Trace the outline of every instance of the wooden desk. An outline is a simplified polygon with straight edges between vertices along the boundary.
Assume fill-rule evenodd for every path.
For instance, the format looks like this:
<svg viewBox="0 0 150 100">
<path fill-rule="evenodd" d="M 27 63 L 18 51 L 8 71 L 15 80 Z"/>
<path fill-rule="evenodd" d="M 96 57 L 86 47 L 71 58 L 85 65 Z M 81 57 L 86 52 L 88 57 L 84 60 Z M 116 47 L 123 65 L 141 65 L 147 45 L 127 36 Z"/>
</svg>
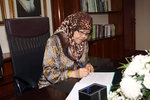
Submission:
<svg viewBox="0 0 150 100">
<path fill-rule="evenodd" d="M 33 100 L 65 100 L 65 99 L 73 87 L 74 85 L 78 80 L 79 79 L 70 79 L 66 80 L 57 84 L 50 86 L 40 89 L 39 89 L 32 91 L 31 91 L 27 93 L 23 94 L 23 96 L 18 96 L 13 100 L 28 100 L 32 99 Z"/>
<path fill-rule="evenodd" d="M 54 85 L 51 85 L 51 86 L 40 89 L 39 89 L 32 91 L 29 92 L 24 94 L 22 96 L 18 96 L 13 100 L 31 100 L 29 99 L 36 100 L 65 100 L 65 99 L 72 89 L 75 83 L 79 81 L 81 79 L 67 79 L 69 80 L 65 80 Z M 111 72 L 112 71 L 118 73 L 115 76 L 115 81 L 114 79 L 113 84 L 115 84 L 119 82 L 121 78 L 120 71 L 115 69 L 113 61 L 109 59 L 93 58 L 92 57 L 91 63 L 96 67 L 95 70 L 95 71 L 99 71 L 103 72 L 107 71 Z"/>
<path fill-rule="evenodd" d="M 10 98 L 14 98 L 14 94 L 13 73 L 12 64 L 10 54 L 8 53 L 3 55 L 4 59 L 4 64 L 3 68 L 4 72 L 3 74 L 3 78 L 0 79 L 0 100 L 14 100 Z M 73 86 L 70 82 L 66 83 L 64 83 L 64 82 L 60 84 L 56 85 L 55 84 L 55 88 L 49 88 L 51 87 L 44 88 L 40 90 L 33 91 L 23 95 L 22 97 L 17 97 L 21 99 L 20 100 L 25 100 L 22 98 L 29 98 L 31 99 L 32 97 L 38 99 L 36 100 L 44 100 L 45 99 L 39 99 L 37 98 L 42 98 L 40 97 L 50 100 L 49 98 L 51 98 L 54 100 L 53 98 L 58 98 L 58 99 L 55 100 L 60 100 L 59 99 L 59 96 L 63 100 L 64 96 L 65 96 L 70 92 L 66 92 L 70 90 L 71 90 Z M 114 79 L 113 84 L 118 83 L 120 80 L 121 75 L 119 71 L 117 71 L 115 70 L 117 69 L 115 68 L 121 66 L 117 63 L 120 62 L 125 62 L 124 58 L 118 61 L 113 61 L 109 59 L 105 59 L 99 58 L 100 59 L 94 58 L 91 61 L 91 63 L 95 66 L 95 70 L 98 71 L 116 71 L 116 75 L 115 75 Z M 145 52 L 143 51 L 134 51 L 125 56 L 129 57 L 133 55 L 141 54 L 145 54 Z M 64 84 L 68 86 L 67 87 L 63 86 L 59 86 Z M 56 93 L 54 92 L 51 91 L 56 91 Z M 56 95 L 57 93 L 58 95 L 58 96 Z M 74 81 L 76 80 L 71 80 Z M 50 95 L 51 97 L 48 96 Z M 44 95 L 45 93 L 45 97 Z M 16 99 L 18 100 L 20 99 Z M 50 91 L 52 92 L 49 92 Z"/>
</svg>

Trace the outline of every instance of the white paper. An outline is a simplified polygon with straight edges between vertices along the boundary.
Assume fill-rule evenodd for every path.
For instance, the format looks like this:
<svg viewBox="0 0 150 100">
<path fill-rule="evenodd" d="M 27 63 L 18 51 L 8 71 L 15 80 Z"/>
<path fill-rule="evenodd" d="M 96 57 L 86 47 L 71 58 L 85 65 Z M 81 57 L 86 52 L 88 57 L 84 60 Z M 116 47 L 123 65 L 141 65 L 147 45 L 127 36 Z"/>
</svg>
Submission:
<svg viewBox="0 0 150 100">
<path fill-rule="evenodd" d="M 82 78 L 79 82 L 76 83 L 71 91 L 67 97 L 66 100 L 79 100 L 79 96 L 78 91 L 81 89 L 94 83 L 96 83 L 107 86 L 107 94 L 108 96 L 111 87 L 113 78 L 114 76 L 114 72 L 92 72 L 94 73 L 90 73 L 87 77 Z"/>
</svg>

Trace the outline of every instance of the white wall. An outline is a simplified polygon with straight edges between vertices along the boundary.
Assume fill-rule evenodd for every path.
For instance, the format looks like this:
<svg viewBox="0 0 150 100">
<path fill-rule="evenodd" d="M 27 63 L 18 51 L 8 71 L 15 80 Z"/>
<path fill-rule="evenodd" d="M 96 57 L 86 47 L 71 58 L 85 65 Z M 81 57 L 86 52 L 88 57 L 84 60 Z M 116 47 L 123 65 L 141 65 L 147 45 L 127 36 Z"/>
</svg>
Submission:
<svg viewBox="0 0 150 100">
<path fill-rule="evenodd" d="M 10 51 L 9 50 L 8 43 L 6 35 L 5 28 L 4 26 L 0 26 L 0 43 L 2 50 L 3 53 L 9 53 Z M 47 16 L 49 17 L 50 27 L 50 32 L 52 35 L 53 31 L 52 22 L 51 11 L 51 7 L 50 3 L 51 5 L 51 0 L 46 0 L 47 4 Z M 6 18 L 10 18 L 9 8 L 8 4 L 8 0 L 5 0 L 6 14 Z"/>
<path fill-rule="evenodd" d="M 5 32 L 5 27 L 4 26 L 0 26 L 0 43 L 2 50 L 3 53 L 5 53 L 9 52 L 9 49 L 7 40 Z"/>
<path fill-rule="evenodd" d="M 6 35 L 5 28 L 4 26 L 0 26 L 0 43 L 2 50 L 3 53 L 8 53 L 9 51 L 8 43 Z M 6 18 L 10 18 L 9 10 L 8 1 L 9 0 L 5 0 L 6 14 Z"/>
<path fill-rule="evenodd" d="M 148 49 L 146 50 L 150 49 L 150 10 L 149 12 L 150 8 L 150 0 L 135 0 L 136 2 L 136 6 L 135 4 L 136 8 L 136 12 L 135 10 L 136 14 L 136 50 L 144 50 Z"/>
</svg>

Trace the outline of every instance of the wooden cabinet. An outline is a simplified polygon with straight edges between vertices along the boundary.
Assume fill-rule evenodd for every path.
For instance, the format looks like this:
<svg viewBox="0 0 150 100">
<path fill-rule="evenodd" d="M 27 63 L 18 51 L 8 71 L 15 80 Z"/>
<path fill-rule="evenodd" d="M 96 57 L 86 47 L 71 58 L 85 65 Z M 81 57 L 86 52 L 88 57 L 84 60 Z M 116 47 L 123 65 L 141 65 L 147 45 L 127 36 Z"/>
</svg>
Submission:
<svg viewBox="0 0 150 100">
<path fill-rule="evenodd" d="M 3 59 L 4 63 L 2 69 L 3 67 L 3 75 L 1 79 L 0 77 L 0 100 L 9 100 L 14 97 L 14 86 L 13 73 L 12 62 L 10 56 L 10 54 L 4 54 L 4 61 Z"/>
<path fill-rule="evenodd" d="M 100 15 L 107 14 L 108 16 L 108 23 L 110 24 L 114 24 L 115 26 L 115 31 L 116 35 L 115 37 L 107 38 L 91 41 L 89 41 L 89 56 L 94 56 L 98 57 L 109 58 L 118 59 L 124 57 L 124 55 L 134 50 L 135 50 L 135 21 L 134 23 L 135 15 L 135 0 L 111 0 L 111 11 L 107 12 L 95 12 L 89 13 L 90 15 L 95 14 Z M 53 20 L 54 30 L 56 30 L 58 26 L 59 26 L 66 16 L 70 15 L 72 13 L 79 11 L 81 11 L 81 1 L 79 0 L 52 0 L 52 4 Z M 53 6 L 56 5 L 58 6 Z"/>
<path fill-rule="evenodd" d="M 89 41 L 89 56 L 93 56 L 98 57 L 107 58 L 118 59 L 123 56 L 123 41 L 122 43 L 123 37 L 121 36 L 114 36 L 116 37 L 112 37 L 110 38 L 97 40 Z"/>
<path fill-rule="evenodd" d="M 80 4 L 80 0 L 51 0 L 52 12 L 53 27 L 54 32 L 56 30 L 58 26 L 60 26 L 61 23 L 66 17 L 74 12 L 80 11 L 80 7 L 81 9 Z"/>
</svg>

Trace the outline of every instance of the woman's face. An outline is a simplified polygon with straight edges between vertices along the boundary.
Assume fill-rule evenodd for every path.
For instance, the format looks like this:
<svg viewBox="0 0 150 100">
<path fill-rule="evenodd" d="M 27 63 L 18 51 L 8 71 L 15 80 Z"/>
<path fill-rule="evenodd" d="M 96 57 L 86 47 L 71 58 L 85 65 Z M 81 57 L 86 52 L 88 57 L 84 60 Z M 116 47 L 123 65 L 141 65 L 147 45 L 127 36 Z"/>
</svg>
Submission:
<svg viewBox="0 0 150 100">
<path fill-rule="evenodd" d="M 79 44 L 87 39 L 89 35 L 90 31 L 88 30 L 78 30 L 80 31 L 75 31 L 73 37 L 74 41 L 78 44 Z"/>
</svg>

